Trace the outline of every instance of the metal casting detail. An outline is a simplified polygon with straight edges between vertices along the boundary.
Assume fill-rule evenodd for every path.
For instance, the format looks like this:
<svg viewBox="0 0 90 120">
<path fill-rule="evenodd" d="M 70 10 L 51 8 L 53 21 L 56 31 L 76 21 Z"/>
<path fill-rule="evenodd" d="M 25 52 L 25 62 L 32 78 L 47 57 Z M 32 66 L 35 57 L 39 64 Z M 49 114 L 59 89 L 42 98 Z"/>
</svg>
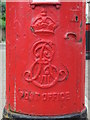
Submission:
<svg viewBox="0 0 90 120">
<path fill-rule="evenodd" d="M 54 33 L 55 27 L 56 29 L 56 24 L 55 23 L 51 17 L 47 16 L 47 12 L 46 11 L 42 11 L 40 16 L 36 18 L 32 25 L 31 26 L 31 31 L 37 33 L 41 33 L 39 32 L 44 33 Z"/>
<path fill-rule="evenodd" d="M 52 41 L 45 41 L 39 40 L 41 41 L 36 42 L 33 47 L 33 53 L 35 57 L 35 58 L 34 62 L 30 68 L 30 70 L 25 71 L 24 76 L 25 81 L 30 82 L 34 82 L 32 83 L 41 88 L 48 88 L 56 84 L 57 80 L 59 82 L 66 80 L 68 77 L 68 71 L 66 67 L 62 65 L 60 68 L 60 70 L 58 70 L 58 68 L 54 65 L 51 64 L 51 60 L 52 61 L 55 50 L 55 43 L 54 45 Z"/>
<path fill-rule="evenodd" d="M 65 39 L 69 39 L 71 37 L 75 39 L 76 41 L 77 37 L 76 33 L 72 32 L 67 32 L 65 35 Z"/>
<path fill-rule="evenodd" d="M 59 101 L 63 101 L 63 103 L 67 103 L 67 102 L 71 100 L 71 92 L 70 91 L 62 92 L 64 91 L 60 92 L 52 92 L 44 93 L 46 92 L 42 93 L 32 91 L 28 91 L 22 90 L 21 89 L 17 92 L 19 92 L 19 98 L 22 100 L 26 100 L 31 102 L 32 101 L 41 101 L 39 100 L 44 101 L 55 101 L 55 102 Z M 61 105 L 63 106 L 64 104 Z"/>
</svg>

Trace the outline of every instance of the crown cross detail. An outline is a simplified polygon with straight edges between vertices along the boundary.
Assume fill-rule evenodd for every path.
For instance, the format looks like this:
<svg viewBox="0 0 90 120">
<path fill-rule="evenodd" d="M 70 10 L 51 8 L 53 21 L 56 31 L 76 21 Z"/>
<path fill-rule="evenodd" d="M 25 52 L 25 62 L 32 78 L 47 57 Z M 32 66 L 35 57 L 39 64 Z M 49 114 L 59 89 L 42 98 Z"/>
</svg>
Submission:
<svg viewBox="0 0 90 120">
<path fill-rule="evenodd" d="M 31 27 L 35 33 L 45 32 L 46 33 L 54 33 L 55 27 L 56 29 L 56 24 L 55 23 L 51 17 L 47 16 L 47 12 L 46 11 L 42 11 L 40 16 L 36 18 Z"/>
</svg>

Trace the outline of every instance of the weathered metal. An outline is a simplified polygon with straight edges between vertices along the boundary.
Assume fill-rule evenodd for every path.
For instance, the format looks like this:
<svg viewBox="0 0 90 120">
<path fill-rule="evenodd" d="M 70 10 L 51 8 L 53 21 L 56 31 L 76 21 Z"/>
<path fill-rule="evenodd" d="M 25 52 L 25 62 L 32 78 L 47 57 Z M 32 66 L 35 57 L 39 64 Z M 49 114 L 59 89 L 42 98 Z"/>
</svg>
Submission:
<svg viewBox="0 0 90 120">
<path fill-rule="evenodd" d="M 6 63 L 7 67 L 6 72 L 7 70 L 6 77 L 7 81 L 6 92 L 6 104 L 4 114 L 4 118 L 8 116 L 12 116 L 12 119 L 20 115 L 21 119 L 25 117 L 24 115 L 30 119 L 36 119 L 34 116 L 38 116 L 37 119 L 54 119 L 56 118 L 60 119 L 73 118 L 73 116 L 79 120 L 84 118 L 86 120 L 85 94 L 85 89 L 84 91 L 85 85 L 85 2 L 61 2 L 43 3 L 29 2 L 31 3 L 25 2 L 26 3 L 20 2 L 13 3 L 7 2 L 7 7 L 6 29 L 7 59 Z"/>
</svg>

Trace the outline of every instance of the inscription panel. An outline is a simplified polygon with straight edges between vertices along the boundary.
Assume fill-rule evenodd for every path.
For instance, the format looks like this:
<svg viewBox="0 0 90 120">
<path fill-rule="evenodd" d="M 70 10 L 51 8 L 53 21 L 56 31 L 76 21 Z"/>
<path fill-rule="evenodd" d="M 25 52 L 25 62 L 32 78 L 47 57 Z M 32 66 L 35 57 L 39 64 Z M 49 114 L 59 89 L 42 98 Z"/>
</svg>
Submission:
<svg viewBox="0 0 90 120">
<path fill-rule="evenodd" d="M 63 92 L 51 92 L 45 93 L 47 92 L 42 93 L 36 92 L 31 91 L 19 90 L 19 97 L 21 100 L 34 101 L 41 101 L 39 100 L 44 101 L 57 101 L 66 102 L 71 99 L 71 93 L 69 91 Z"/>
</svg>

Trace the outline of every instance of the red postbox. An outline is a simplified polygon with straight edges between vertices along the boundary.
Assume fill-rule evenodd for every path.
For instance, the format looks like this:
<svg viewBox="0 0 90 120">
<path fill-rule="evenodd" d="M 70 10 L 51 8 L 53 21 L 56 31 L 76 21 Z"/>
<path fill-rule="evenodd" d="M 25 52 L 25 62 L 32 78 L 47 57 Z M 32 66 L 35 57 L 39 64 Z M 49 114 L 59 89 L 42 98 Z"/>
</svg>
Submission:
<svg viewBox="0 0 90 120">
<path fill-rule="evenodd" d="M 6 5 L 6 37 L 6 79 L 6 104 L 3 115 L 4 118 L 18 119 L 33 119 L 31 120 L 38 119 L 60 119 L 60 120 L 64 119 L 87 120 L 87 113 L 85 105 L 85 94 L 84 90 L 85 86 L 85 2 L 44 2 L 46 1 L 36 2 L 35 0 L 31 2 L 8 2 Z"/>
</svg>

